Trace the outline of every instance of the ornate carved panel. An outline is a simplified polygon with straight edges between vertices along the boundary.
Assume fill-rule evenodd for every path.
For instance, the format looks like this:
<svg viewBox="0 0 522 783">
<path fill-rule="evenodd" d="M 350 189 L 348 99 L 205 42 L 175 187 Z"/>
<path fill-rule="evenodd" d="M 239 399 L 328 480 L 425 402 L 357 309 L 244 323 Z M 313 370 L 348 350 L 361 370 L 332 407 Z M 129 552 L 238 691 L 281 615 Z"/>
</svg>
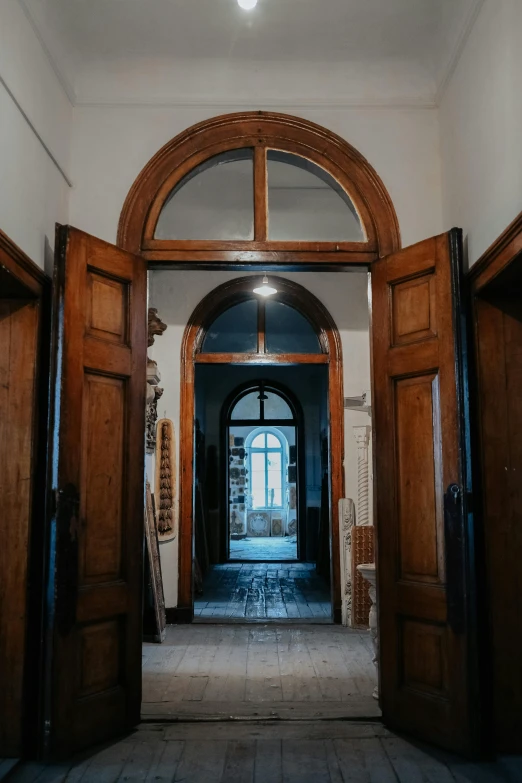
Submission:
<svg viewBox="0 0 522 783">
<path fill-rule="evenodd" d="M 352 627 L 369 628 L 369 617 L 371 606 L 371 601 L 369 595 L 369 584 L 357 570 L 357 565 L 375 562 L 374 547 L 374 526 L 354 526 L 352 530 L 352 573 L 353 577 L 352 598 Z"/>
</svg>

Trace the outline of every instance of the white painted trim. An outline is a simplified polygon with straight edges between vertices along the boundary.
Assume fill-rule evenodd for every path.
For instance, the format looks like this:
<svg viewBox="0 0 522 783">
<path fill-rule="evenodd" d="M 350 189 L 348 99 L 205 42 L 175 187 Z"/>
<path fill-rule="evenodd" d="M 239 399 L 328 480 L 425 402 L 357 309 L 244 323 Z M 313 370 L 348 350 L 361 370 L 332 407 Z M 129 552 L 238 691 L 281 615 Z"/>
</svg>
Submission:
<svg viewBox="0 0 522 783">
<path fill-rule="evenodd" d="M 470 9 L 454 50 L 448 62 L 438 86 L 435 99 L 437 107 L 439 106 L 446 90 L 456 70 L 470 35 L 484 4 L 485 0 L 474 0 L 473 4 Z"/>
<path fill-rule="evenodd" d="M 257 102 L 250 99 L 239 99 L 232 100 L 228 97 L 205 96 L 200 99 L 194 100 L 189 100 L 185 98 L 164 100 L 122 101 L 91 99 L 87 100 L 77 99 L 74 106 L 82 108 L 120 108 L 143 109 L 176 108 L 231 108 L 261 110 L 280 109 L 285 108 L 289 110 L 302 109 L 350 110 L 355 109 L 436 109 L 437 105 L 434 97 L 426 99 L 422 98 L 408 100 L 403 98 L 379 99 L 366 102 L 355 100 L 338 103 L 302 98 L 298 100 L 272 99 L 268 101 Z"/>
<path fill-rule="evenodd" d="M 27 114 L 2 76 L 0 74 L 0 82 L 18 110 L 50 159 L 57 169 L 69 187 L 72 188 L 73 184 L 70 178 L 60 164 Z"/>
</svg>

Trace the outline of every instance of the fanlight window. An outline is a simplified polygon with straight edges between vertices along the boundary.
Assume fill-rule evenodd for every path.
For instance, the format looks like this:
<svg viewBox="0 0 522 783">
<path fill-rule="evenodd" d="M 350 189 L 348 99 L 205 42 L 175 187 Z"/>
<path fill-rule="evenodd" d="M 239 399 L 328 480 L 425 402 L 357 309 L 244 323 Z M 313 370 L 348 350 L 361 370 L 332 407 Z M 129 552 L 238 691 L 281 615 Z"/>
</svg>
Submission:
<svg viewBox="0 0 522 783">
<path fill-rule="evenodd" d="M 278 420 L 285 420 L 292 421 L 294 417 L 291 408 L 284 398 L 275 392 L 269 391 L 260 387 L 253 391 L 248 393 L 241 397 L 233 408 L 230 419 L 235 422 L 242 420 L 253 420 L 257 421 Z"/>
<path fill-rule="evenodd" d="M 321 167 L 301 156 L 275 150 L 267 150 L 268 209 L 268 239 L 275 241 L 331 241 L 364 242 L 365 238 L 358 215 L 352 202 L 348 195 L 335 179 Z"/>
<path fill-rule="evenodd" d="M 182 179 L 170 194 L 159 216 L 155 234 L 155 239 L 200 240 L 254 240 L 254 196 L 253 173 L 253 149 L 247 148 L 229 151 L 212 157 L 197 167 Z"/>
<path fill-rule="evenodd" d="M 275 300 L 266 301 L 256 297 L 234 305 L 220 314 L 208 328 L 201 349 L 201 353 L 229 353 L 306 354 L 322 353 L 321 343 L 315 329 L 305 316 L 295 308 L 285 303 Z"/>
<path fill-rule="evenodd" d="M 241 148 L 228 151 L 211 157 L 192 170 L 174 187 L 161 209 L 154 233 L 155 240 L 246 241 L 254 240 L 281 242 L 366 242 L 366 236 L 358 213 L 350 196 L 331 174 L 304 156 L 272 149 L 262 150 L 264 165 L 263 176 L 254 175 L 254 148 Z"/>
</svg>

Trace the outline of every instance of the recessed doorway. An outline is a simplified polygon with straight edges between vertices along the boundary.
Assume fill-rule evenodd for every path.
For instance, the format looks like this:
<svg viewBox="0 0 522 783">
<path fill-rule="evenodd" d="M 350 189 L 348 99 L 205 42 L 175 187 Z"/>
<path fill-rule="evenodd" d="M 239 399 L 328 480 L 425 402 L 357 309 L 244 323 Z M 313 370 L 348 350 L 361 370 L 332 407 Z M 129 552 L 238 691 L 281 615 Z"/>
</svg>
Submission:
<svg viewBox="0 0 522 783">
<path fill-rule="evenodd" d="M 199 621 L 273 621 L 332 622 L 330 521 L 328 455 L 328 382 L 326 366 L 234 365 L 198 365 L 195 375 L 196 416 L 195 489 L 197 495 L 195 527 L 195 579 L 194 618 Z"/>
</svg>

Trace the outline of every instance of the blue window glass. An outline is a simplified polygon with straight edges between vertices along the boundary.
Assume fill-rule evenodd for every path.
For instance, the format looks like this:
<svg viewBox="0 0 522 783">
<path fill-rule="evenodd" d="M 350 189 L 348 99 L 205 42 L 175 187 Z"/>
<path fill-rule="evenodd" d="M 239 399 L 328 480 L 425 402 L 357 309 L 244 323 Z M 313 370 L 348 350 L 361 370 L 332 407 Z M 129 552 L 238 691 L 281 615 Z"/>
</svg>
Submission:
<svg viewBox="0 0 522 783">
<path fill-rule="evenodd" d="M 257 301 L 252 299 L 233 306 L 217 317 L 208 330 L 203 343 L 202 352 L 207 353 L 248 353 L 257 351 Z"/>
<path fill-rule="evenodd" d="M 294 308 L 281 302 L 272 300 L 266 302 L 266 349 L 267 353 L 279 354 L 284 353 L 321 353 L 321 348 L 318 336 L 308 320 Z"/>
</svg>

